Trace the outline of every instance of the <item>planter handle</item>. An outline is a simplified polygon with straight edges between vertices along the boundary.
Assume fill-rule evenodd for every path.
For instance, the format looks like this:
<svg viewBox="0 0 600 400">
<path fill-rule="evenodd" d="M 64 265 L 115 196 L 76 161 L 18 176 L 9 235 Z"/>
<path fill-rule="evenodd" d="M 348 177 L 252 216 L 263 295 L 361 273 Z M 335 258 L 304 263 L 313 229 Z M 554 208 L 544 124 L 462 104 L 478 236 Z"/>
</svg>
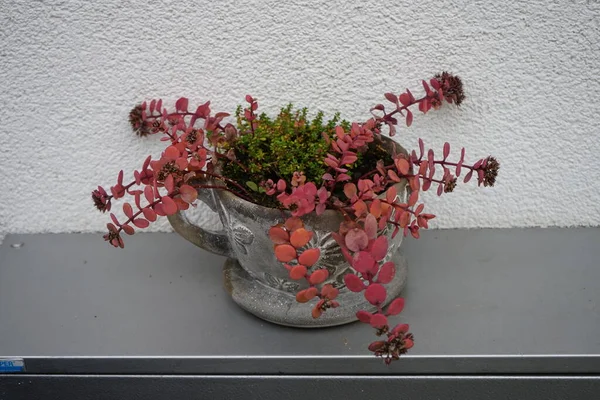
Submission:
<svg viewBox="0 0 600 400">
<path fill-rule="evenodd" d="M 184 238 L 190 242 L 212 253 L 232 258 L 236 258 L 225 231 L 214 231 L 206 230 L 189 222 L 186 216 L 180 210 L 178 212 L 167 217 L 174 230 Z M 212 189 L 202 189 L 198 191 L 198 199 L 204 203 L 215 213 L 217 209 L 213 196 Z"/>
</svg>

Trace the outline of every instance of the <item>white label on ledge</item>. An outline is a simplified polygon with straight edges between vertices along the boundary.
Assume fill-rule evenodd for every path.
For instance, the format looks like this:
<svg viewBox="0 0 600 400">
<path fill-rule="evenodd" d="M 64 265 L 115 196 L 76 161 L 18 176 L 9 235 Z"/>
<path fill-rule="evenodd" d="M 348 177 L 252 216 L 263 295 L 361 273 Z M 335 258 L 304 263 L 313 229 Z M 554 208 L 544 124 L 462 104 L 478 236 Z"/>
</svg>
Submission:
<svg viewBox="0 0 600 400">
<path fill-rule="evenodd" d="M 0 374 L 4 373 L 25 372 L 25 365 L 23 359 L 17 358 L 0 358 Z"/>
</svg>

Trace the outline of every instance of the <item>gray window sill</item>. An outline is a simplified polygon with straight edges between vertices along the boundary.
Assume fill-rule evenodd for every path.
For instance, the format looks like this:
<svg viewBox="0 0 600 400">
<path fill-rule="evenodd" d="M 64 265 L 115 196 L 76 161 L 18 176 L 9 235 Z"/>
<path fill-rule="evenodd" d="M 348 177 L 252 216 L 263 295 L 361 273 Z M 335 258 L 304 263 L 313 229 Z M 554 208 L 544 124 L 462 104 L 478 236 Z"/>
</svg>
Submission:
<svg viewBox="0 0 600 400">
<path fill-rule="evenodd" d="M 406 240 L 403 246 L 409 265 L 409 282 L 403 294 L 408 304 L 398 320 L 409 323 L 417 341 L 409 356 L 389 367 L 368 354 L 366 347 L 374 338 L 371 329 L 359 323 L 336 328 L 307 330 L 280 327 L 264 322 L 236 307 L 222 286 L 221 269 L 224 259 L 201 250 L 173 234 L 138 234 L 127 238 L 125 250 L 113 249 L 96 234 L 7 235 L 0 247 L 0 357 L 24 358 L 27 375 L 0 374 L 0 399 L 4 385 L 32 376 L 52 381 L 52 376 L 119 376 L 126 381 L 135 375 L 162 376 L 183 380 L 180 375 L 209 378 L 218 382 L 228 376 L 252 376 L 308 377 L 329 376 L 336 379 L 353 375 L 375 379 L 396 379 L 399 385 L 437 377 L 446 383 L 485 378 L 482 389 L 504 377 L 559 381 L 567 376 L 599 391 L 600 365 L 600 228 L 551 229 L 442 230 L 425 232 L 420 240 Z"/>
</svg>

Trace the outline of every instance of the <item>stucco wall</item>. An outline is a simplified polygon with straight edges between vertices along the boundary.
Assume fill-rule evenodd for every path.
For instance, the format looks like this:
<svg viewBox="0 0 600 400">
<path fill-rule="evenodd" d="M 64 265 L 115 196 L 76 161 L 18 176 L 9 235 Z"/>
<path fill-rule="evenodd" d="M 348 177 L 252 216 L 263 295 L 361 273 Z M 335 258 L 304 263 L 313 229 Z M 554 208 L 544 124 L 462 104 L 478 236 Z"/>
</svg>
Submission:
<svg viewBox="0 0 600 400">
<path fill-rule="evenodd" d="M 600 109 L 600 3 L 596 1 L 462 1 L 440 0 L 367 2 L 362 0 L 311 1 L 170 1 L 75 0 L 69 1 L 3 1 L 0 7 L 0 151 L 0 232 L 58 232 L 103 230 L 108 218 L 95 211 L 88 194 L 98 184 L 110 186 L 121 168 L 130 171 L 140 166 L 146 154 L 159 154 L 159 138 L 139 139 L 130 134 L 126 115 L 135 102 L 160 95 L 167 101 L 184 95 L 195 101 L 212 100 L 214 109 L 232 111 L 248 92 L 259 98 L 262 109 L 271 112 L 289 101 L 330 113 L 339 110 L 346 119 L 365 119 L 370 106 L 382 101 L 384 91 L 420 90 L 420 81 L 445 68 L 464 78 L 468 99 L 461 110 L 449 109 L 416 118 L 413 127 L 400 129 L 399 141 L 411 148 L 419 136 L 438 149 L 446 139 L 457 148 L 464 144 L 471 159 L 492 153 L 503 163 L 497 188 L 478 190 L 475 185 L 461 186 L 452 194 L 438 199 L 433 193 L 427 196 L 429 211 L 439 215 L 436 227 L 485 227 L 599 225 L 600 221 L 600 135 L 597 121 Z M 164 221 L 154 229 L 169 229 Z"/>
</svg>

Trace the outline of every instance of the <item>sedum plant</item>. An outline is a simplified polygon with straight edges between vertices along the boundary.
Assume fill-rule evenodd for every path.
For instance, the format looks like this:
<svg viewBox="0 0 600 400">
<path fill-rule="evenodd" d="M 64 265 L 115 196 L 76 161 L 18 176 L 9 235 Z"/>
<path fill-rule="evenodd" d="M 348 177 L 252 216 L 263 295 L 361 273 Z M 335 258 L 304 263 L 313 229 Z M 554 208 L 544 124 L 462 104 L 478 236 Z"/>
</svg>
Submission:
<svg viewBox="0 0 600 400">
<path fill-rule="evenodd" d="M 141 136 L 160 134 L 167 146 L 158 159 L 147 157 L 140 170 L 134 171 L 134 181 L 125 183 L 123 170 L 119 172 L 116 184 L 107 191 L 101 186 L 91 194 L 95 205 L 102 213 L 111 211 L 113 201 L 128 196 L 134 201 L 123 203 L 121 220 L 113 212 L 104 239 L 116 247 L 124 247 L 123 233 L 131 235 L 139 228 L 145 228 L 159 217 L 173 214 L 195 205 L 199 190 L 216 189 L 229 191 L 250 202 L 283 210 L 282 221 L 269 229 L 275 256 L 289 272 L 291 280 L 307 280 L 309 287 L 298 292 L 295 299 L 300 303 L 313 302 L 312 317 L 317 318 L 332 308 L 343 306 L 336 301 L 339 290 L 326 282 L 329 272 L 318 265 L 321 249 L 308 246 L 313 234 L 301 219 L 308 213 L 322 214 L 326 209 L 336 210 L 345 218 L 333 236 L 352 271 L 344 276 L 344 284 L 351 292 L 362 292 L 369 303 L 376 307 L 376 312 L 359 311 L 356 318 L 372 327 L 379 338 L 369 345 L 369 350 L 389 364 L 413 347 L 413 337 L 407 324 L 392 324 L 390 320 L 402 311 L 405 299 L 397 298 L 388 303 L 385 285 L 395 277 L 395 264 L 391 261 L 383 262 L 389 249 L 385 231 L 419 238 L 419 233 L 436 216 L 425 212 L 419 194 L 432 188 L 440 195 L 454 191 L 459 178 L 465 183 L 474 178 L 479 186 L 494 186 L 499 167 L 498 161 L 490 156 L 470 164 L 465 162 L 465 149 L 461 148 L 459 161 L 449 162 L 450 145 L 445 143 L 439 157 L 432 149 L 425 149 L 423 140 L 418 139 L 418 149 L 408 153 L 385 150 L 381 137 L 384 129 L 393 137 L 400 119 L 409 127 L 417 110 L 424 114 L 447 103 L 459 106 L 465 98 L 460 78 L 444 71 L 428 81 L 422 80 L 424 95 L 416 99 L 408 89 L 400 94 L 384 93 L 389 105 L 377 104 L 371 110 L 371 117 L 364 122 L 346 122 L 338 116 L 326 122 L 321 112 L 310 120 L 307 109 L 296 110 L 289 104 L 274 118 L 257 113 L 258 101 L 248 94 L 245 99 L 248 105 L 235 111 L 235 125 L 225 120 L 230 114 L 219 112 L 213 114 L 208 101 L 191 111 L 186 97 L 178 100 L 170 111 L 160 99 L 142 103 L 130 112 L 129 119 L 134 131 Z M 405 180 L 411 190 L 407 200 L 403 202 L 394 184 Z"/>
</svg>

